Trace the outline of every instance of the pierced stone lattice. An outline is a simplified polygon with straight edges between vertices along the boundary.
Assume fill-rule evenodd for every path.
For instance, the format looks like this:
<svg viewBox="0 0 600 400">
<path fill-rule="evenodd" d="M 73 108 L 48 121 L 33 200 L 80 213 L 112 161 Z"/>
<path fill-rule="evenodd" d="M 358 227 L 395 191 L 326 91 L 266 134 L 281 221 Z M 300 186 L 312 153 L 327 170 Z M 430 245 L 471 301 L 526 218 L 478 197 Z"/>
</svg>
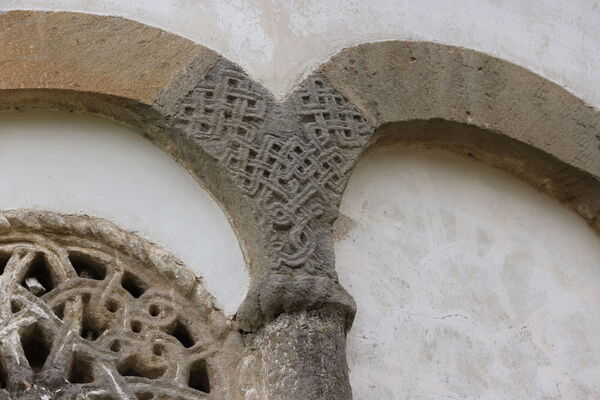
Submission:
<svg viewBox="0 0 600 400">
<path fill-rule="evenodd" d="M 0 232 L 0 399 L 54 399 L 129 400 L 222 398 L 214 323 L 200 311 L 207 308 L 196 303 L 170 280 L 161 275 L 147 260 L 153 256 L 140 247 L 141 239 L 122 233 L 105 223 L 85 230 L 93 235 L 113 232 L 125 240 L 122 246 L 139 245 L 132 252 L 146 255 L 142 260 L 128 252 L 108 246 L 99 240 L 68 235 Z M 57 216 L 59 226 L 65 226 L 65 219 Z M 80 226 L 88 224 L 88 220 L 75 220 Z M 9 220 L 0 215 L 0 224 Z M 158 254 L 164 263 L 166 256 Z M 28 221 L 38 219 L 27 216 Z"/>
<path fill-rule="evenodd" d="M 255 199 L 269 227 L 270 250 L 279 265 L 294 268 L 323 269 L 322 262 L 314 262 L 319 241 L 313 230 L 313 223 L 324 216 L 332 220 L 350 170 L 358 155 L 373 132 L 367 121 L 352 104 L 336 92 L 324 78 L 315 74 L 310 76 L 290 100 L 282 104 L 276 103 L 263 88 L 236 67 L 226 62 L 220 62 L 207 77 L 182 100 L 173 118 L 176 126 L 188 133 L 192 139 L 219 161 L 236 180 L 243 193 Z"/>
</svg>

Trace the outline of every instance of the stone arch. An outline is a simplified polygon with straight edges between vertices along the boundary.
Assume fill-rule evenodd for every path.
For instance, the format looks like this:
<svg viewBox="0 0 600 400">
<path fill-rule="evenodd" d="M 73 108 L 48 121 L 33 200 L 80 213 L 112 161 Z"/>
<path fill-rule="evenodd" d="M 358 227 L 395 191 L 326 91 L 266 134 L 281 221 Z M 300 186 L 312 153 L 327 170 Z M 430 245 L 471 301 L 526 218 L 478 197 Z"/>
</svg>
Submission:
<svg viewBox="0 0 600 400">
<path fill-rule="evenodd" d="M 253 221 L 252 211 L 245 198 L 236 195 L 235 183 L 209 155 L 188 136 L 173 127 L 167 120 L 172 110 L 175 100 L 201 80 L 220 58 L 216 53 L 181 37 L 123 18 L 64 12 L 11 11 L 0 16 L 2 54 L 7 54 L 9 59 L 0 68 L 0 109 L 50 109 L 97 114 L 125 124 L 170 154 L 187 169 L 217 200 L 231 217 L 231 222 L 238 235 L 247 228 L 242 221 Z M 244 240 L 243 250 L 254 255 L 248 259 L 253 263 L 263 246 L 259 234 Z"/>
<path fill-rule="evenodd" d="M 258 270 L 265 258 L 263 235 L 244 234 L 256 231 L 257 220 L 256 209 L 246 197 L 237 195 L 239 191 L 235 178 L 222 167 L 217 160 L 195 141 L 193 136 L 173 124 L 173 116 L 180 105 L 178 101 L 201 81 L 221 58 L 217 53 L 178 36 L 123 18 L 64 12 L 13 11 L 0 15 L 2 53 L 9 58 L 0 68 L 0 109 L 14 109 L 37 108 L 92 113 L 124 123 L 169 153 L 193 175 L 225 209 L 239 238 L 251 270 Z"/>
<path fill-rule="evenodd" d="M 408 386 L 408 392 L 419 395 L 419 383 L 411 387 L 410 382 L 426 382 L 427 389 L 436 386 L 446 395 L 460 395 L 418 372 L 412 375 L 408 372 L 417 364 L 433 370 L 445 356 L 427 358 L 432 354 L 442 354 L 444 350 L 431 350 L 439 340 L 431 338 L 428 333 L 446 328 L 439 320 L 411 336 L 411 314 L 443 319 L 455 317 L 479 321 L 479 314 L 460 314 L 461 307 L 445 299 L 436 304 L 449 304 L 448 313 L 435 313 L 445 307 L 432 307 L 417 311 L 412 307 L 410 296 L 440 300 L 453 284 L 437 284 L 433 276 L 440 276 L 446 268 L 451 271 L 444 279 L 462 275 L 461 267 L 453 270 L 445 260 L 428 257 L 437 250 L 444 255 L 454 253 L 451 246 L 440 249 L 419 234 L 410 221 L 429 219 L 431 208 L 419 208 L 407 201 L 391 201 L 404 187 L 427 190 L 427 178 L 390 189 L 398 167 L 383 169 L 383 164 L 399 154 L 390 152 L 385 159 L 385 148 L 375 146 L 396 143 L 425 145 L 464 154 L 501 168 L 556 198 L 577 212 L 597 233 L 600 229 L 600 113 L 560 87 L 518 66 L 475 51 L 430 43 L 392 41 L 366 44 L 344 50 L 322 66 L 317 72 L 366 116 L 374 133 L 355 154 L 357 161 L 364 150 L 371 149 L 362 161 L 371 168 L 367 174 L 361 167 L 347 193 L 348 204 L 337 223 L 338 244 L 336 248 L 340 278 L 362 306 L 347 348 L 351 369 L 351 381 L 356 395 L 395 398 Z M 569 231 L 568 221 L 560 220 L 556 229 L 562 236 L 595 249 L 594 233 L 582 227 L 587 236 L 578 236 Z M 411 280 L 411 268 L 415 269 L 415 276 L 427 275 L 427 267 L 410 254 L 426 254 L 427 264 L 439 267 L 420 285 Z M 494 291 L 493 284 L 474 278 L 473 287 Z M 419 169 L 409 154 L 404 165 L 409 175 Z M 398 364 L 387 364 L 390 359 L 407 361 L 407 369 L 399 374 Z M 465 361 L 471 341 L 455 352 Z M 409 376 L 402 384 L 385 386 L 396 376 Z M 557 269 L 577 270 L 577 264 L 561 262 Z M 584 265 L 593 269 L 597 261 L 591 256 Z M 440 200 L 443 204 L 444 184 L 438 180 Z M 461 241 L 470 243 L 464 231 L 452 245 Z M 468 291 L 459 284 L 456 296 L 465 296 Z M 374 348 L 384 349 L 382 357 L 373 356 Z M 426 232 L 435 231 L 435 225 L 424 224 Z M 410 358 L 411 351 L 417 348 L 416 354 L 429 356 Z M 417 337 L 426 337 L 424 346 L 419 346 Z M 421 244 L 420 250 L 410 246 L 410 241 Z M 467 191 L 451 199 L 470 200 L 463 197 Z M 469 253 L 473 248 L 461 248 L 459 252 Z M 532 302 L 532 292 L 522 297 Z M 510 189 L 509 195 L 517 196 L 518 190 Z M 559 330 L 558 326 L 551 325 L 547 331 Z M 470 219 L 464 213 L 457 221 Z M 385 313 L 386 307 L 399 313 Z M 499 250 L 502 246 L 496 242 L 492 247 Z M 389 350 L 396 344 L 399 353 Z M 484 377 L 485 386 L 494 386 Z M 388 248 L 374 243 L 387 242 Z M 569 375 L 573 381 L 586 381 Z M 493 260 L 504 260 L 495 253 Z M 509 293 L 502 287 L 498 292 Z"/>
<path fill-rule="evenodd" d="M 13 173 L 0 175 L 0 210 L 21 207 L 54 210 L 66 213 L 89 214 L 116 222 L 123 228 L 135 232 L 169 249 L 202 278 L 203 282 L 216 299 L 217 306 L 230 316 L 234 315 L 245 295 L 249 285 L 249 276 L 239 241 L 224 211 L 209 193 L 172 157 L 162 149 L 129 128 L 112 120 L 87 113 L 74 113 L 52 110 L 34 110 L 12 111 L 0 111 L 0 146 L 3 155 L 0 159 L 0 169 Z"/>
<path fill-rule="evenodd" d="M 355 304 L 336 280 L 330 236 L 331 226 L 347 179 L 360 152 L 383 133 L 398 131 L 409 121 L 445 120 L 464 125 L 467 133 L 443 135 L 443 139 L 426 139 L 424 134 L 412 139 L 433 141 L 458 149 L 470 148 L 473 154 L 494 161 L 573 205 L 584 218 L 595 224 L 599 213 L 598 178 L 600 168 L 597 132 L 600 125 L 598 113 L 561 88 L 520 67 L 474 51 L 429 43 L 395 41 L 364 44 L 343 51 L 304 80 L 292 94 L 280 102 L 238 67 L 209 49 L 158 29 L 120 18 L 75 13 L 15 11 L 1 15 L 3 54 L 10 54 L 10 61 L 0 65 L 0 109 L 28 107 L 54 108 L 97 113 L 129 124 L 180 161 L 224 205 L 243 244 L 251 272 L 251 288 L 237 315 L 243 329 L 254 330 L 281 313 L 333 306 L 350 324 Z M 521 150 L 509 161 L 501 155 L 517 146 Z M 505 137 L 499 145 L 494 135 Z"/>
<path fill-rule="evenodd" d="M 340 96 L 322 78 L 308 79 L 293 96 L 280 102 L 238 67 L 214 52 L 180 37 L 122 18 L 63 12 L 13 11 L 1 15 L 2 36 L 0 52 L 9 55 L 9 61 L 0 65 L 0 109 L 45 108 L 96 113 L 126 123 L 172 155 L 219 201 L 229 215 L 242 244 L 249 266 L 251 282 L 248 294 L 237 314 L 237 321 L 243 330 L 254 331 L 283 313 L 328 308 L 349 326 L 354 310 L 353 300 L 339 284 L 334 270 L 330 233 L 338 197 L 343 187 L 345 170 L 333 165 L 352 161 L 336 141 L 356 148 L 371 131 L 368 123 L 355 107 Z M 322 147 L 312 135 L 315 122 L 328 136 L 334 129 L 329 117 L 332 112 L 346 120 L 340 129 L 347 135 Z M 324 93 L 333 103 L 315 103 L 315 92 Z"/>
<path fill-rule="evenodd" d="M 380 139 L 422 142 L 473 155 L 497 165 L 543 189 L 571 206 L 596 229 L 600 228 L 600 113 L 564 89 L 519 66 L 473 50 L 425 42 L 390 41 L 365 44 L 343 50 L 318 70 L 341 93 L 361 110 L 375 129 L 375 134 L 368 145 Z"/>
<path fill-rule="evenodd" d="M 216 53 L 181 37 L 123 18 L 64 12 L 11 11 L 0 16 L 2 30 L 1 53 L 9 55 L 9 60 L 1 65 L 0 75 L 4 78 L 0 84 L 0 109 L 42 108 L 98 114 L 124 123 L 168 152 L 187 168 L 232 215 L 241 207 L 228 208 L 228 193 L 235 194 L 234 184 L 201 148 L 166 121 L 175 100 L 204 77 L 220 58 Z M 236 231 L 243 230 L 238 223 L 246 218 L 231 218 Z M 252 249 L 253 244 L 250 238 L 247 248 Z M 244 199 L 231 200 L 244 203 Z"/>
<path fill-rule="evenodd" d="M 384 136 L 435 143 L 487 159 L 543 187 L 575 207 L 584 218 L 598 226 L 600 161 L 600 114 L 560 87 L 520 67 L 474 51 L 436 44 L 398 41 L 363 44 L 343 51 L 306 78 L 288 97 L 280 101 L 231 62 L 209 49 L 158 29 L 120 18 L 76 13 L 15 11 L 0 15 L 0 52 L 8 60 L 0 63 L 0 110 L 32 107 L 96 113 L 126 123 L 175 157 L 202 183 L 225 208 L 245 250 L 251 275 L 250 291 L 236 317 L 241 330 L 256 331 L 284 313 L 279 326 L 261 333 L 275 363 L 286 364 L 290 382 L 302 381 L 288 397 L 305 398 L 320 392 L 323 398 L 348 398 L 349 389 L 343 352 L 344 330 L 349 328 L 356 308 L 352 299 L 339 283 L 335 270 L 331 231 L 341 196 L 355 162 L 365 148 Z M 276 341 L 269 340 L 290 327 L 293 332 Z M 315 339 L 308 349 L 305 331 Z M 331 352 L 332 357 L 322 358 L 324 350 Z M 306 322 L 304 311 L 310 311 L 310 322 Z M 424 132 L 437 131 L 429 137 Z"/>
</svg>

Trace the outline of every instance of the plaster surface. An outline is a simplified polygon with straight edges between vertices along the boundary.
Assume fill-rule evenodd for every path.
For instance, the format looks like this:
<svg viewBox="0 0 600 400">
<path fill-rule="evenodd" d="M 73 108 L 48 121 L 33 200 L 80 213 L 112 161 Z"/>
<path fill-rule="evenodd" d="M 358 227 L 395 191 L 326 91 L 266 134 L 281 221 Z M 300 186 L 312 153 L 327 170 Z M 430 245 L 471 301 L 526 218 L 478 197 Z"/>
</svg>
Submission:
<svg viewBox="0 0 600 400">
<path fill-rule="evenodd" d="M 342 200 L 340 217 L 335 225 L 336 266 L 341 282 L 355 298 L 358 305 L 357 317 L 348 337 L 347 350 L 354 400 L 407 398 L 416 399 L 560 399 L 587 399 L 600 397 L 600 342 L 596 339 L 600 326 L 600 238 L 575 213 L 529 186 L 499 170 L 455 154 L 396 145 L 374 147 L 359 161 Z"/>
<path fill-rule="evenodd" d="M 0 112 L 0 209 L 27 208 L 55 210 L 64 213 L 86 214 L 106 218 L 123 229 L 137 232 L 141 236 L 169 250 L 202 278 L 204 283 L 216 300 L 217 305 L 229 315 L 234 314 L 246 293 L 248 280 L 244 259 L 237 239 L 225 215 L 214 200 L 192 177 L 188 172 L 165 153 L 137 134 L 118 124 L 92 116 L 40 111 L 16 112 Z"/>
<path fill-rule="evenodd" d="M 600 63 L 600 2 L 596 0 L 571 1 L 567 0 L 458 0 L 450 2 L 439 0 L 410 1 L 386 0 L 361 1 L 271 0 L 208 0 L 204 1 L 186 0 L 141 0 L 136 2 L 113 0 L 4 0 L 0 5 L 0 10 L 26 9 L 82 12 L 125 17 L 175 33 L 215 50 L 239 64 L 278 96 L 283 97 L 308 73 L 343 48 L 369 41 L 397 39 L 430 41 L 474 49 L 519 64 L 564 87 L 596 108 L 600 108 L 600 82 L 597 78 L 597 70 Z"/>
</svg>

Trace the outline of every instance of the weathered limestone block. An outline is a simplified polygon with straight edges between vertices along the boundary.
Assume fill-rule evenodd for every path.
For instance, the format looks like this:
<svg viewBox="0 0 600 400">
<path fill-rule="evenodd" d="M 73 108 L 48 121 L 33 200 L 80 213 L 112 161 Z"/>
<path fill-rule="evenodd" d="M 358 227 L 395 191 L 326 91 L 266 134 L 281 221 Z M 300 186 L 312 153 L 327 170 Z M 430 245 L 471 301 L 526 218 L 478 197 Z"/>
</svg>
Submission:
<svg viewBox="0 0 600 400">
<path fill-rule="evenodd" d="M 193 71 L 193 75 L 204 75 L 219 57 L 216 53 L 183 38 L 143 24 L 121 18 L 66 12 L 11 11 L 0 15 L 0 90 L 21 89 L 56 89 L 103 94 L 130 99 L 145 104 L 152 104 L 162 89 L 172 86 L 174 80 L 181 81 L 182 75 Z"/>
<path fill-rule="evenodd" d="M 473 50 L 425 42 L 388 41 L 364 44 L 343 50 L 318 69 L 337 91 L 358 107 L 383 136 L 403 140 L 420 141 L 474 155 L 509 171 L 565 202 L 572 207 L 596 229 L 600 229 L 600 113 L 559 86 L 519 66 Z M 451 122 L 449 130 L 439 129 L 442 121 Z M 413 122 L 419 125 L 414 131 L 407 127 Z M 461 123 L 465 129 L 455 129 Z M 427 123 L 436 125 L 429 129 Z"/>
<path fill-rule="evenodd" d="M 263 371 L 263 375 L 257 375 L 256 380 L 245 382 L 249 389 L 246 393 L 246 400 L 263 400 L 272 399 L 285 400 L 308 399 L 331 400 L 351 399 L 351 389 L 348 382 L 348 369 L 345 356 L 345 318 L 335 311 L 325 309 L 321 311 L 303 312 L 283 315 L 255 334 L 246 338 L 252 353 L 245 360 L 246 368 Z"/>
</svg>

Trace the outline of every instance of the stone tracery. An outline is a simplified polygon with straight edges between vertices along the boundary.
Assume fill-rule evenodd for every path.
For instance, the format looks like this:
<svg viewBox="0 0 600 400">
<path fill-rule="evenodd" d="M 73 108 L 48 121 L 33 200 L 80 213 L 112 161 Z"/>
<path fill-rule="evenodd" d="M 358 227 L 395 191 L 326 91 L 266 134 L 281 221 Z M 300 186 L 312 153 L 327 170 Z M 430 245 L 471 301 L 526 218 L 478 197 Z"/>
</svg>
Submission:
<svg viewBox="0 0 600 400">
<path fill-rule="evenodd" d="M 0 375 L 0 398 L 35 398 L 116 400 L 121 399 L 178 399 L 221 398 L 225 390 L 220 366 L 219 353 L 226 331 L 210 303 L 200 304 L 193 290 L 187 292 L 160 275 L 149 260 L 155 258 L 176 274 L 179 267 L 175 259 L 133 235 L 119 231 L 109 223 L 83 217 L 61 216 L 45 213 L 4 213 L 0 218 L 3 226 L 0 235 Z M 123 245 L 121 249 L 106 244 L 102 234 L 108 234 Z"/>
<path fill-rule="evenodd" d="M 246 75 L 239 67 L 226 60 L 219 60 L 207 75 L 178 100 L 167 119 L 167 124 L 182 132 L 189 141 L 213 157 L 243 195 L 250 199 L 265 243 L 264 254 L 260 267 L 261 278 L 256 280 L 238 314 L 238 320 L 243 330 L 254 330 L 283 311 L 318 308 L 323 304 L 335 304 L 350 322 L 354 312 L 354 303 L 337 282 L 329 234 L 344 187 L 352 167 L 374 131 L 359 110 L 333 88 L 323 76 L 313 73 L 285 102 L 279 102 L 259 84 Z M 294 284 L 283 276 L 290 273 L 303 275 Z M 312 295 L 279 297 L 279 293 L 304 293 L 311 291 Z"/>
</svg>

